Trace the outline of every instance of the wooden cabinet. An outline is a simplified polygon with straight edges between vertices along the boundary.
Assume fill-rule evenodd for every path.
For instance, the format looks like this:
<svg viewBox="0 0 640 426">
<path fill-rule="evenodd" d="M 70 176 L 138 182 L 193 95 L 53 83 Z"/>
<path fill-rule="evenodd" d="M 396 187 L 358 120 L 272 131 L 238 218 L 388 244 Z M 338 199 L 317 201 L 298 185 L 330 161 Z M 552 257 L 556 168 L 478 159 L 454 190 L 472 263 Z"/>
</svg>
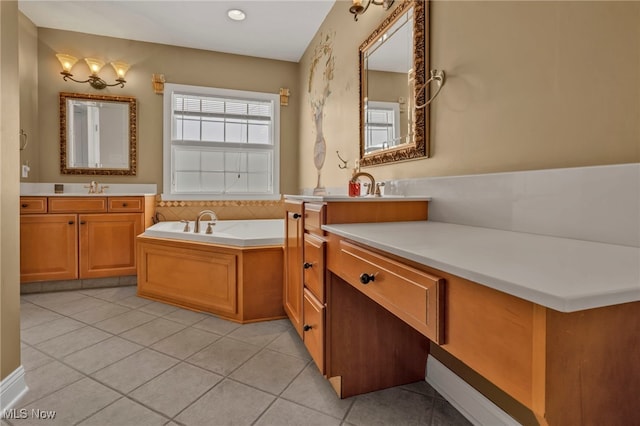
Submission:
<svg viewBox="0 0 640 426">
<path fill-rule="evenodd" d="M 303 219 L 304 205 L 302 202 L 285 201 L 285 208 L 286 216 L 285 220 L 284 279 L 283 301 L 284 309 L 296 331 L 302 337 L 302 304 L 303 300 L 302 285 L 303 241 L 304 223 Z"/>
<path fill-rule="evenodd" d="M 108 197 L 21 197 L 21 218 L 20 241 L 21 265 L 21 282 L 50 281 L 128 275 L 136 275 L 136 262 L 135 237 L 143 231 L 146 224 L 145 215 L 153 216 L 151 197 L 134 196 L 128 197 Z"/>
<path fill-rule="evenodd" d="M 331 363 L 329 337 L 332 332 L 329 320 L 331 310 L 327 285 L 326 250 L 327 245 L 326 234 L 322 229 L 323 224 L 426 220 L 428 212 L 428 201 L 406 200 L 387 200 L 308 202 L 287 200 L 285 204 L 286 216 L 285 261 L 285 290 L 284 302 L 285 310 L 295 328 L 302 337 L 305 345 L 322 374 L 327 374 Z"/>
</svg>

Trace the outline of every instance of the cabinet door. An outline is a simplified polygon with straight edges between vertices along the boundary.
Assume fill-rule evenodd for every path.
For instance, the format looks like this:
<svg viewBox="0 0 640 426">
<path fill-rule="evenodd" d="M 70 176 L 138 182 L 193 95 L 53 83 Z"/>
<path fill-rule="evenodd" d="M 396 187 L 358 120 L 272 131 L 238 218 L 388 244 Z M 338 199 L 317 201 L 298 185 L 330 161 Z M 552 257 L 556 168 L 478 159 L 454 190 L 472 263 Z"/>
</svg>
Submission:
<svg viewBox="0 0 640 426">
<path fill-rule="evenodd" d="M 77 253 L 78 255 L 77 240 L 78 231 L 76 214 L 50 214 L 48 215 L 29 215 L 20 217 L 20 260 L 21 282 L 78 279 Z"/>
<path fill-rule="evenodd" d="M 110 213 L 112 214 L 93 214 L 79 215 L 80 231 L 80 269 L 80 278 L 92 278 L 122 275 L 136 275 L 135 237 L 143 231 L 143 214 Z"/>
<path fill-rule="evenodd" d="M 286 217 L 285 224 L 285 253 L 284 261 L 285 265 L 284 294 L 284 309 L 298 334 L 302 337 L 302 305 L 303 293 L 302 295 L 303 283 L 302 279 L 303 271 L 303 235 L 304 231 L 303 214 L 304 207 L 303 203 L 297 202 L 285 202 Z"/>
<path fill-rule="evenodd" d="M 319 302 L 309 290 L 304 289 L 304 304 L 303 308 L 304 316 L 304 324 L 303 329 L 304 335 L 303 339 L 306 347 L 319 369 L 321 374 L 325 374 L 324 356 L 325 352 L 324 338 L 325 308 L 323 304 Z"/>
</svg>

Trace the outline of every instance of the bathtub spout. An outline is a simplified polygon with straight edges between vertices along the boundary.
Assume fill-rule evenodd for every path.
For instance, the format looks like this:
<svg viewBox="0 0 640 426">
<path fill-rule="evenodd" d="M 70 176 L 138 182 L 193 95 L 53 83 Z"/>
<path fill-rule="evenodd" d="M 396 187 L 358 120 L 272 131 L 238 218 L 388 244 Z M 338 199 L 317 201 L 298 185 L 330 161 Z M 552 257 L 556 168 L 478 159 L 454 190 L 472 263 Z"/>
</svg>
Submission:
<svg viewBox="0 0 640 426">
<path fill-rule="evenodd" d="M 196 219 L 194 229 L 194 233 L 199 233 L 200 231 L 200 222 L 203 216 L 209 216 L 212 222 L 216 222 L 218 219 L 215 213 L 211 210 L 202 210 L 198 215 Z"/>
</svg>

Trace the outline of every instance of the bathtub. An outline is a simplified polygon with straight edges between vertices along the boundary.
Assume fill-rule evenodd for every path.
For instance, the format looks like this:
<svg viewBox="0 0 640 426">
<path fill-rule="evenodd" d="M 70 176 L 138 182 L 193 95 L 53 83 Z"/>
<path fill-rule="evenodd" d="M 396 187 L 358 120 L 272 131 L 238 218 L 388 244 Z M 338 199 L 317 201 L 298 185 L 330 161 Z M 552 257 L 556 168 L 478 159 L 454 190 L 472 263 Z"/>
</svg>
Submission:
<svg viewBox="0 0 640 426">
<path fill-rule="evenodd" d="M 250 247 L 266 245 L 282 245 L 284 241 L 284 219 L 264 219 L 262 220 L 229 220 L 216 222 L 212 234 L 205 234 L 209 221 L 201 221 L 199 234 L 194 233 L 195 224 L 193 221 L 189 222 L 189 232 L 184 232 L 185 222 L 160 222 L 146 229 L 143 236 L 194 241 L 241 247 Z"/>
<path fill-rule="evenodd" d="M 183 232 L 185 224 L 180 222 L 160 222 L 146 229 L 136 240 L 138 295 L 149 299 L 215 315 L 234 321 L 243 323 L 285 318 L 283 307 L 283 263 L 284 219 L 218 221 L 210 235 L 205 233 L 209 221 L 202 221 L 200 233 L 193 233 L 194 223 L 189 222 L 190 232 Z"/>
</svg>

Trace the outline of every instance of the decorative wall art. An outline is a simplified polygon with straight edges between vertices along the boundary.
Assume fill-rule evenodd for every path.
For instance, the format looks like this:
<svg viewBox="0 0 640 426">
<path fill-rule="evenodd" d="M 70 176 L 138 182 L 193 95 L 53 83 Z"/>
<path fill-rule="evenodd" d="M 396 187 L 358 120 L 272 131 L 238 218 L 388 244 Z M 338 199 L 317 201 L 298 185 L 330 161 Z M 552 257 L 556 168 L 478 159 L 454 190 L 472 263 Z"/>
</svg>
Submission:
<svg viewBox="0 0 640 426">
<path fill-rule="evenodd" d="M 335 63 L 333 53 L 333 39 L 335 36 L 335 32 L 330 32 L 325 35 L 320 33 L 320 43 L 315 47 L 309 71 L 308 91 L 311 108 L 312 118 L 316 133 L 314 142 L 313 157 L 315 167 L 317 170 L 317 182 L 313 192 L 315 196 L 327 193 L 322 185 L 321 180 L 321 173 L 326 157 L 326 142 L 324 137 L 323 128 L 324 107 L 327 100 L 331 93 L 330 86 L 334 76 L 334 69 Z"/>
</svg>

